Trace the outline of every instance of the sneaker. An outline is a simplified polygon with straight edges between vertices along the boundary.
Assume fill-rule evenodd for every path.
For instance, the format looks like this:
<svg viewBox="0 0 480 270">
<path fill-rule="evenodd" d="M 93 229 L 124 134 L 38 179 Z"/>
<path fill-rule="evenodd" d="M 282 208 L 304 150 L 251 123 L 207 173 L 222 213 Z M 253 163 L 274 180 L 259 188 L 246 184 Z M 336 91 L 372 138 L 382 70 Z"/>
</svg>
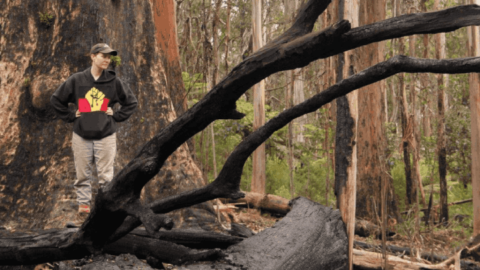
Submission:
<svg viewBox="0 0 480 270">
<path fill-rule="evenodd" d="M 87 218 L 89 214 L 89 213 L 82 212 L 78 212 L 75 217 L 74 220 L 67 222 L 66 227 L 69 228 L 79 228 L 84 223 Z"/>
<path fill-rule="evenodd" d="M 88 213 L 88 214 L 90 213 L 90 209 L 89 205 L 79 205 L 78 212 L 81 213 Z"/>
<path fill-rule="evenodd" d="M 74 220 L 67 222 L 66 227 L 69 228 L 79 228 L 83 224 L 90 213 L 90 209 L 89 205 L 79 205 L 78 212 L 75 217 Z"/>
</svg>

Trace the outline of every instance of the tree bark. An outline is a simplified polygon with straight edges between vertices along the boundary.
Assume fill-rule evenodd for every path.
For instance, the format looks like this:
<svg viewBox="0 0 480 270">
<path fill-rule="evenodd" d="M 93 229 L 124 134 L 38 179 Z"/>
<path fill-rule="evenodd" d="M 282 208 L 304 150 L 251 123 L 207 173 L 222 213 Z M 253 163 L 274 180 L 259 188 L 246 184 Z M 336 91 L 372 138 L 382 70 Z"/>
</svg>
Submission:
<svg viewBox="0 0 480 270">
<path fill-rule="evenodd" d="M 265 193 L 266 181 L 266 160 L 265 145 L 261 144 L 254 152 L 253 157 L 252 182 L 251 187 L 251 192 L 261 193 Z M 263 80 L 261 82 L 253 87 L 254 119 L 253 130 L 257 129 L 265 124 L 265 84 Z M 263 40 L 262 36 L 263 32 L 262 7 L 262 0 L 254 0 L 252 3 L 252 22 L 253 44 L 253 51 L 255 52 L 263 47 Z"/>
<path fill-rule="evenodd" d="M 478 90 L 480 87 L 480 78 L 478 73 L 471 73 L 469 79 L 469 88 L 471 120 L 471 148 L 472 162 L 471 166 L 472 176 L 471 184 L 472 182 L 473 204 L 473 235 L 475 236 L 480 234 L 480 94 Z M 469 45 L 470 56 L 480 56 L 480 38 L 479 34 L 480 28 L 477 26 L 472 26 L 469 30 L 471 37 L 468 41 L 471 41 Z M 476 0 L 470 1 L 475 4 L 480 4 L 480 1 Z"/>
<path fill-rule="evenodd" d="M 381 191 L 382 181 L 388 184 L 389 196 L 388 200 L 390 204 L 388 208 L 389 213 L 392 217 L 396 217 L 394 199 L 391 195 L 395 193 L 391 191 L 392 186 L 386 172 L 386 168 L 385 151 L 386 143 L 384 123 L 384 105 L 383 96 L 385 89 L 384 81 L 379 82 L 368 86 L 362 89 L 358 93 L 358 107 L 357 148 L 357 188 L 356 217 L 372 221 L 376 220 L 377 213 L 381 217 Z M 386 15 L 386 1 L 363 1 L 360 5 L 359 21 L 360 25 L 364 25 L 384 19 Z M 362 70 L 370 66 L 383 61 L 384 57 L 384 43 L 375 43 L 360 48 L 356 50 L 358 57 L 358 69 Z"/>
<path fill-rule="evenodd" d="M 405 171 L 406 189 L 406 205 L 411 205 L 415 203 L 416 191 L 415 187 L 413 183 L 412 174 L 410 154 L 410 148 L 408 144 L 408 139 L 409 133 L 408 129 L 409 125 L 408 103 L 406 95 L 406 87 L 404 74 L 398 74 L 399 79 L 400 97 L 399 97 L 401 112 L 402 134 L 402 144 L 404 164 Z M 405 52 L 405 44 L 403 38 L 398 39 L 399 52 L 402 56 Z M 403 13 L 401 4 L 401 0 L 396 0 L 395 3 L 396 14 L 400 15 Z"/>
<path fill-rule="evenodd" d="M 306 270 L 311 269 L 346 269 L 347 261 L 347 239 L 344 225 L 339 212 L 302 197 L 292 200 L 292 210 L 274 226 L 244 240 L 240 243 L 230 247 L 225 251 L 226 257 L 226 264 L 213 264 L 215 269 L 241 269 L 276 270 L 287 269 L 291 270 L 298 269 Z M 210 269 L 201 265 L 187 264 L 182 269 Z"/>
<path fill-rule="evenodd" d="M 446 82 L 444 74 L 438 74 L 437 79 L 438 90 L 437 97 L 438 97 L 437 102 L 438 113 L 437 140 L 438 162 L 439 169 L 440 191 L 440 201 L 441 207 L 440 212 L 440 222 L 447 224 L 449 219 L 448 214 L 448 196 L 446 176 L 446 150 L 445 127 L 445 94 Z M 445 59 L 445 33 L 440 33 L 435 35 L 436 45 L 436 59 Z M 439 0 L 434 0 L 434 9 L 439 11 Z"/>
<path fill-rule="evenodd" d="M 356 142 L 357 136 L 358 108 L 358 93 L 354 92 L 337 100 L 337 120 L 335 144 L 335 193 L 337 197 L 337 208 L 340 209 L 342 216 L 347 228 L 348 244 L 348 269 L 353 269 L 353 245 L 355 230 L 356 202 L 357 190 L 357 146 Z M 358 64 L 355 60 L 355 52 L 350 51 L 339 54 L 337 64 L 337 83 L 354 74 Z M 359 1 L 355 0 L 342 0 L 338 2 L 338 16 L 341 20 L 346 19 L 352 22 L 352 27 L 359 26 Z"/>
</svg>

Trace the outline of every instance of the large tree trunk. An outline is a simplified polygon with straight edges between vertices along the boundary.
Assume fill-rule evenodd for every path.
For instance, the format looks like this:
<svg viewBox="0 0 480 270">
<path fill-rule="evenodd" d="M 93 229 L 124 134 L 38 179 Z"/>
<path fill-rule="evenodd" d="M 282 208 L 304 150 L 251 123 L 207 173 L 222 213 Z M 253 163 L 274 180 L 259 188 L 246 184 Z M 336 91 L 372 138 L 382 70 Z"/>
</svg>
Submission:
<svg viewBox="0 0 480 270">
<path fill-rule="evenodd" d="M 393 217 L 397 216 L 392 182 L 386 173 L 386 164 L 385 155 L 386 143 L 384 123 L 384 104 L 383 97 L 385 86 L 383 82 L 379 82 L 368 86 L 358 92 L 358 111 L 357 144 L 357 207 L 357 212 L 356 216 L 360 218 L 373 221 L 378 219 L 376 215 L 381 216 L 380 212 L 381 206 L 381 192 L 380 188 L 383 182 L 387 183 L 389 187 L 388 197 L 388 213 Z M 366 25 L 375 21 L 385 20 L 386 2 L 382 1 L 362 1 L 360 5 L 359 20 L 359 25 Z M 359 58 L 357 64 L 360 71 L 369 66 L 376 64 L 384 60 L 384 43 L 376 43 L 366 46 L 364 46 L 356 50 Z"/>
<path fill-rule="evenodd" d="M 71 75 L 90 66 L 89 58 L 84 56 L 96 42 L 106 42 L 118 51 L 122 59 L 122 65 L 116 68 L 119 77 L 128 83 L 138 101 L 138 109 L 127 122 L 118 123 L 117 138 L 117 154 L 114 166 L 116 173 L 135 156 L 145 142 L 186 110 L 183 85 L 179 67 L 173 2 L 156 0 L 131 5 L 127 2 L 97 1 L 78 2 L 74 1 L 22 1 L 4 3 L 0 12 L 3 18 L 12 18 L 3 22 L 2 33 L 3 44 L 1 58 L 2 74 L 5 78 L 0 86 L 4 104 L 0 108 L 2 125 L 10 128 L 1 130 L 0 175 L 1 197 L 0 219 L 5 227 L 60 227 L 75 214 L 75 196 L 72 188 L 75 172 L 71 147 L 72 125 L 58 120 L 49 104 L 49 98 L 59 85 Z M 145 198 L 169 195 L 203 185 L 201 174 L 191 158 L 188 147 L 184 144 L 170 158 L 168 163 L 146 189 Z M 42 11 L 55 16 L 50 26 L 40 23 L 37 11 Z M 164 184 L 160 192 L 158 187 L 160 183 Z M 26 220 L 36 220 L 32 224 Z"/>
</svg>

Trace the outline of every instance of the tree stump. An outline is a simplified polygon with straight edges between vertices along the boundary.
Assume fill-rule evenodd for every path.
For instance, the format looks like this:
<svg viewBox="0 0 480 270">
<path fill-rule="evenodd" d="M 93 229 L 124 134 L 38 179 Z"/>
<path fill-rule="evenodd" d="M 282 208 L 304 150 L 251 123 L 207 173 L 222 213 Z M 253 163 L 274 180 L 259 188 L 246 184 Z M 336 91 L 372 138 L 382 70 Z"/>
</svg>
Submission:
<svg viewBox="0 0 480 270">
<path fill-rule="evenodd" d="M 190 270 L 211 269 L 212 265 L 216 269 L 243 269 L 276 270 L 287 269 L 291 270 L 300 269 L 304 270 L 329 269 L 348 269 L 347 246 L 348 248 L 346 230 L 339 211 L 319 204 L 302 197 L 291 200 L 292 210 L 271 228 L 265 230 L 239 243 L 228 248 L 225 252 L 226 256 L 224 260 L 208 263 L 188 264 L 178 269 Z"/>
</svg>

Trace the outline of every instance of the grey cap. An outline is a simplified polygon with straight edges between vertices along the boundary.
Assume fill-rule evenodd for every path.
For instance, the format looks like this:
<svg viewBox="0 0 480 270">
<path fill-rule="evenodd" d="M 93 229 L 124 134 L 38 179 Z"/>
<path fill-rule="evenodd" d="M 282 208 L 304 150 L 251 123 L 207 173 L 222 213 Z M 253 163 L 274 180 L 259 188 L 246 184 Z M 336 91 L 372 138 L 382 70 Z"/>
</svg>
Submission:
<svg viewBox="0 0 480 270">
<path fill-rule="evenodd" d="M 117 54 L 117 51 L 112 49 L 108 44 L 104 43 L 99 43 L 91 47 L 90 54 L 103 53 L 108 53 L 114 56 L 118 55 Z"/>
</svg>

